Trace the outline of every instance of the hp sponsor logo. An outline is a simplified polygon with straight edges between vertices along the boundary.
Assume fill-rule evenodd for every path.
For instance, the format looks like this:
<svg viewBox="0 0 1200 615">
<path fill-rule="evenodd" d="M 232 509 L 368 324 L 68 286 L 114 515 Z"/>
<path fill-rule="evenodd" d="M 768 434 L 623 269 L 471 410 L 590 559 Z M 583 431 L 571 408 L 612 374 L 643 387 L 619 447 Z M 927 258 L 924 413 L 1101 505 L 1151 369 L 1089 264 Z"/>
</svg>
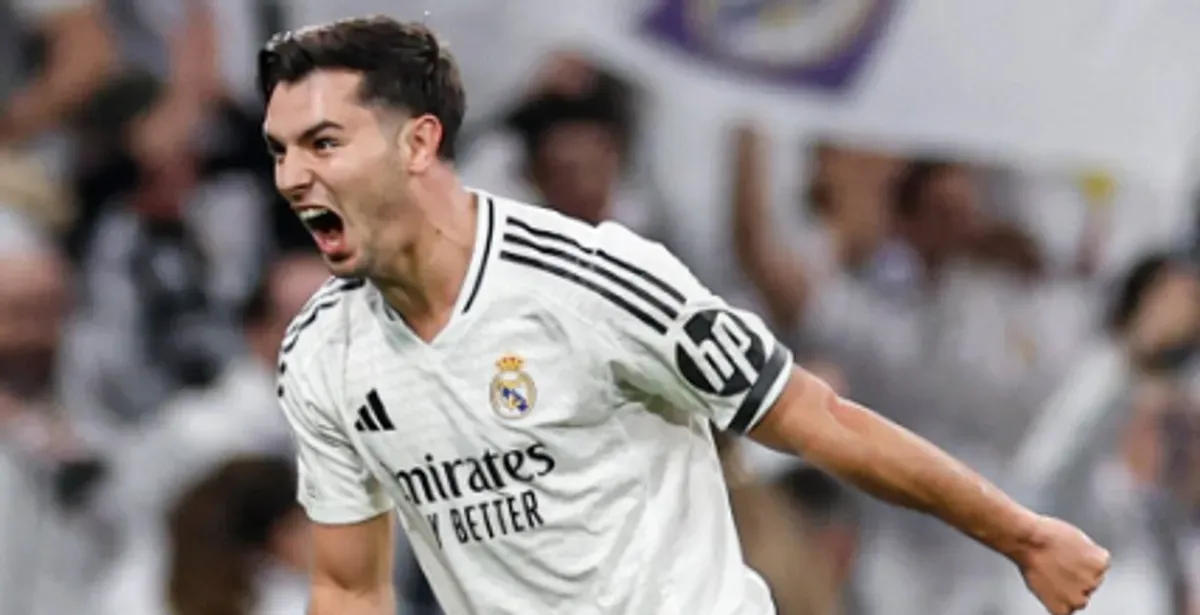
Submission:
<svg viewBox="0 0 1200 615">
<path fill-rule="evenodd" d="M 681 337 L 676 346 L 675 359 L 679 371 L 692 386 L 706 393 L 726 397 L 736 396 L 748 390 L 756 381 L 766 362 L 766 356 L 763 339 L 735 314 L 725 309 L 711 309 L 698 312 L 690 317 L 683 328 Z"/>
</svg>

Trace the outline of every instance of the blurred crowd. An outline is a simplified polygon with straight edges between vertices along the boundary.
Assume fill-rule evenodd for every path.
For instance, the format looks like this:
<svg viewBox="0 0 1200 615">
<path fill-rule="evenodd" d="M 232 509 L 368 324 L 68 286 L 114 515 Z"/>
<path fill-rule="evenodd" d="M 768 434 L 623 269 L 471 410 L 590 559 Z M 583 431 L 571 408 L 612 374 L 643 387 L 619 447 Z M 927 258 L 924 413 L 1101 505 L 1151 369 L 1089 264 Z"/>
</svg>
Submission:
<svg viewBox="0 0 1200 615">
<path fill-rule="evenodd" d="M 538 27 L 537 16 L 496 0 L 442 0 L 417 9 L 386 0 L 0 0 L 0 615 L 270 615 L 304 612 L 305 520 L 295 503 L 289 434 L 276 405 L 273 365 L 286 325 L 327 275 L 305 231 L 275 196 L 254 82 L 254 51 L 273 32 L 331 19 L 378 12 L 427 21 L 448 39 L 462 66 L 471 108 L 457 163 L 470 186 L 548 206 L 589 221 L 615 219 L 677 251 L 716 292 L 762 312 L 805 365 L 842 391 L 959 455 L 1027 504 L 1078 523 L 1113 551 L 1114 567 L 1088 614 L 1200 614 L 1200 484 L 1190 470 L 1200 458 L 1200 372 L 1193 353 L 1200 333 L 1200 278 L 1195 270 L 1194 207 L 1164 234 L 1149 202 L 1115 175 L 1006 166 L 834 137 L 789 143 L 749 116 L 722 125 L 720 191 L 710 208 L 676 198 L 662 187 L 695 178 L 647 163 L 648 140 L 678 138 L 647 127 L 659 84 L 630 76 L 573 47 L 523 48 L 521 31 Z M 1040 612 L 1010 565 L 929 519 L 869 501 L 815 468 L 741 440 L 720 439 L 735 515 L 749 562 L 768 579 L 783 615 L 1032 615 Z M 402 613 L 438 613 L 433 598 L 401 541 L 396 578 Z M 713 242 L 688 232 L 701 217 L 724 235 Z"/>
</svg>

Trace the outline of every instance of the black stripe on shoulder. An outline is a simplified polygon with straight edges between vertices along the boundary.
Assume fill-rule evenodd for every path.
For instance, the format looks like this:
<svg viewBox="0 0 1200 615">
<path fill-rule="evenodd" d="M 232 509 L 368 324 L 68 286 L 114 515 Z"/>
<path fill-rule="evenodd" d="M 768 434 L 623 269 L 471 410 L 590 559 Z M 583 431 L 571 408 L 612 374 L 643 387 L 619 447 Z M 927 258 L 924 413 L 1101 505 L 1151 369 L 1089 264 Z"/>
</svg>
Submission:
<svg viewBox="0 0 1200 615">
<path fill-rule="evenodd" d="M 687 301 L 685 295 L 673 286 L 646 270 L 615 256 L 601 249 L 589 248 L 582 245 L 575 239 L 553 231 L 536 227 L 518 219 L 509 217 L 507 224 L 538 238 L 554 241 L 571 246 L 577 250 L 589 255 L 593 254 L 603 260 L 641 279 L 657 288 L 681 305 Z"/>
<path fill-rule="evenodd" d="M 529 248 L 536 251 L 545 256 L 547 261 L 557 261 L 563 264 L 569 264 L 592 272 L 619 287 L 624 289 L 665 315 L 669 319 L 673 320 L 679 315 L 679 309 L 666 303 L 632 282 L 615 274 L 600 264 L 584 255 L 577 254 L 532 240 L 523 236 L 507 233 L 502 237 L 508 244 Z"/>
<path fill-rule="evenodd" d="M 477 296 L 482 284 L 486 270 L 492 245 L 492 239 L 494 234 L 495 216 L 495 210 L 493 200 L 489 197 L 487 200 L 485 213 L 486 217 L 486 229 L 485 240 L 480 257 L 479 266 L 470 295 L 464 305 L 462 313 L 464 314 L 468 312 L 472 306 Z"/>
<path fill-rule="evenodd" d="M 624 298 L 601 286 L 592 281 L 564 268 L 557 264 L 504 250 L 500 254 L 501 259 L 512 263 L 537 269 L 581 286 L 599 295 L 624 310 L 659 334 L 666 334 L 667 326 L 654 318 Z"/>
<path fill-rule="evenodd" d="M 302 332 L 316 322 L 320 313 L 337 305 L 343 297 L 344 293 L 361 288 L 365 285 L 365 280 L 360 278 L 342 279 L 334 278 L 324 284 L 302 309 L 287 329 L 281 350 L 281 354 L 287 354 L 294 349 Z"/>
</svg>

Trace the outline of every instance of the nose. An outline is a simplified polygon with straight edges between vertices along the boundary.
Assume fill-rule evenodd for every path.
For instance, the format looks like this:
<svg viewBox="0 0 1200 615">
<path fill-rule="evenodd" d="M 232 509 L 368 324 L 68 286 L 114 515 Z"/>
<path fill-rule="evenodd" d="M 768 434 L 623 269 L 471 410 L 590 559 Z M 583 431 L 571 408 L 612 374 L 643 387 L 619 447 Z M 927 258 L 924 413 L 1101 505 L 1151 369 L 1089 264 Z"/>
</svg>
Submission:
<svg viewBox="0 0 1200 615">
<path fill-rule="evenodd" d="M 275 166 L 275 181 L 277 189 L 290 203 L 299 203 L 303 201 L 312 185 L 314 175 L 308 165 L 296 156 L 280 157 Z"/>
</svg>

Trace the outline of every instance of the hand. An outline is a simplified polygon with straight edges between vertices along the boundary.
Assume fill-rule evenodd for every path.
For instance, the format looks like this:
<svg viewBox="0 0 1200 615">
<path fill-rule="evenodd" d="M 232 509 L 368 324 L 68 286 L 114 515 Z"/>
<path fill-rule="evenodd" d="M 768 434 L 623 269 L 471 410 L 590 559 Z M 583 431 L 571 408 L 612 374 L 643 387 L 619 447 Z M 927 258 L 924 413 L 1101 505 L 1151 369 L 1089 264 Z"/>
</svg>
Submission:
<svg viewBox="0 0 1200 615">
<path fill-rule="evenodd" d="M 1070 615 L 1086 606 L 1092 593 L 1098 588 L 1109 565 L 1109 553 L 1097 545 L 1078 528 L 1057 519 L 1042 516 L 1029 540 L 1030 546 L 1017 561 L 1028 587 L 1052 615 Z"/>
</svg>

